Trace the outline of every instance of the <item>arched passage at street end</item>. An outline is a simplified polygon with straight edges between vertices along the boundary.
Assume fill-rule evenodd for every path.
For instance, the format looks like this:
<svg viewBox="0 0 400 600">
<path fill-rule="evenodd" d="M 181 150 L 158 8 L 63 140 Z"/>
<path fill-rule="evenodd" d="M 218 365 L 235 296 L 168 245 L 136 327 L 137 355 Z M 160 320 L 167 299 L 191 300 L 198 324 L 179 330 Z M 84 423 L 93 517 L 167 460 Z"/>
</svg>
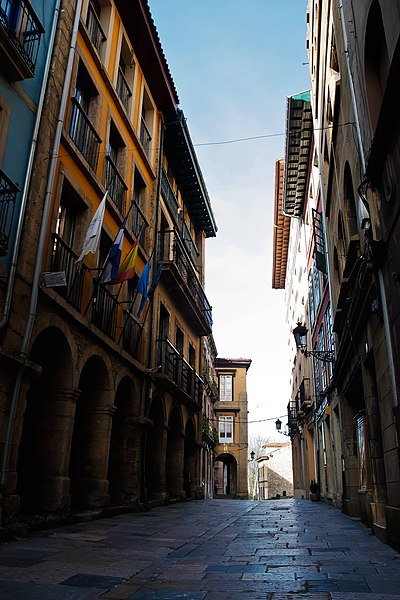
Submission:
<svg viewBox="0 0 400 600">
<path fill-rule="evenodd" d="M 235 497 L 237 489 L 237 462 L 234 456 L 228 453 L 223 453 L 218 456 L 215 461 L 215 472 L 214 479 L 218 484 L 218 495 L 222 495 L 226 496 Z"/>
</svg>

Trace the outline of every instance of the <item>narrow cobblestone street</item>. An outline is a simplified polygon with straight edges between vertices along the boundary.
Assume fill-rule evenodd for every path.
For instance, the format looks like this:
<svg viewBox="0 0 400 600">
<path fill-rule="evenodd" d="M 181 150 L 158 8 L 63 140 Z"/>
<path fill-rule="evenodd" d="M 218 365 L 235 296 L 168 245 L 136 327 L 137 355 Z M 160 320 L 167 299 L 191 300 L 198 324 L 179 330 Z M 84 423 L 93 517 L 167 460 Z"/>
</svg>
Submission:
<svg viewBox="0 0 400 600">
<path fill-rule="evenodd" d="M 107 600 L 135 599 L 140 600 L 233 600 L 237 598 L 282 600 L 300 596 L 317 600 L 400 600 L 400 554 L 373 536 L 369 529 L 326 504 L 287 499 L 272 501 L 205 500 L 182 503 L 154 509 L 148 512 L 129 514 L 36 533 L 31 538 L 0 545 L 0 596 L 1 600 L 52 599 L 78 600 L 100 598 Z"/>
</svg>

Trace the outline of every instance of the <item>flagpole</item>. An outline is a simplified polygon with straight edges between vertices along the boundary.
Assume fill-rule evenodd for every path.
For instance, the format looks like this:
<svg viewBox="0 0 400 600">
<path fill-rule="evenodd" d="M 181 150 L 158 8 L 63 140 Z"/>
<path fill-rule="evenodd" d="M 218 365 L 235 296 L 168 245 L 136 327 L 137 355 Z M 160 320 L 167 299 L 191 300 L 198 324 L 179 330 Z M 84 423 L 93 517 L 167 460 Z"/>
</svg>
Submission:
<svg viewBox="0 0 400 600">
<path fill-rule="evenodd" d="M 102 276 L 103 276 L 107 262 L 106 258 L 102 267 L 97 267 L 97 271 L 99 271 L 97 282 L 97 286 L 100 284 Z M 89 301 L 83 314 L 85 317 L 89 308 L 92 303 L 97 290 L 96 284 L 94 288 L 90 297 Z M 125 221 L 126 222 L 129 215 L 132 209 L 133 203 L 131 202 L 130 206 L 121 224 Z M 111 249 L 115 243 L 120 231 L 121 225 L 118 229 L 113 241 Z M 140 235 L 141 237 L 144 225 L 143 225 Z M 120 290 L 119 290 L 116 297 L 118 297 Z M 141 239 L 137 236 L 137 240 Z"/>
</svg>

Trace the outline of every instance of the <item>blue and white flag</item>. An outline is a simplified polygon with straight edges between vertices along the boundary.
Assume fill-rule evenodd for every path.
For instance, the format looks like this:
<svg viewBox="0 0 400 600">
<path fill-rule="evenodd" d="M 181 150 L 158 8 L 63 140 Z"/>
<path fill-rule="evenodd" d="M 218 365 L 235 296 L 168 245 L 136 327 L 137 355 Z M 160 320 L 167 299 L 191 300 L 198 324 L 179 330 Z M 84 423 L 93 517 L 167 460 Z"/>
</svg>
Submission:
<svg viewBox="0 0 400 600">
<path fill-rule="evenodd" d="M 116 237 L 109 253 L 104 264 L 101 275 L 100 280 L 101 283 L 112 283 L 116 279 L 118 275 L 118 271 L 121 259 L 122 249 L 124 238 L 124 233 L 126 222 L 126 218 L 125 218 Z"/>
<path fill-rule="evenodd" d="M 141 294 L 142 296 L 141 302 L 138 310 L 137 317 L 140 318 L 142 312 L 146 302 L 148 295 L 148 290 L 147 292 L 149 282 L 150 274 L 150 260 L 148 260 L 139 278 L 136 288 L 136 293 Z"/>
</svg>

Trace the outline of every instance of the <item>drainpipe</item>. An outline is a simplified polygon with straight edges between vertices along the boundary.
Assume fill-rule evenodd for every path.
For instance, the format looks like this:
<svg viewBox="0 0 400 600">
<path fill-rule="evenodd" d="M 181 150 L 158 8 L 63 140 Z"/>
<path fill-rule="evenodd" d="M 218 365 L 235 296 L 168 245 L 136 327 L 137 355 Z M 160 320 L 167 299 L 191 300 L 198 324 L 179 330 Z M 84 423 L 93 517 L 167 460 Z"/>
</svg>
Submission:
<svg viewBox="0 0 400 600">
<path fill-rule="evenodd" d="M 382 312 L 384 328 L 389 372 L 393 394 L 393 403 L 394 407 L 398 407 L 398 400 L 396 386 L 395 372 L 388 315 L 386 294 L 382 271 L 379 267 L 377 270 L 380 294 L 382 299 Z M 364 174 L 366 170 L 366 164 L 359 122 L 359 118 L 353 80 L 351 69 L 348 47 L 348 39 L 345 24 L 344 15 L 343 2 L 339 0 L 340 20 L 341 20 L 346 60 L 352 104 L 355 117 L 355 122 L 360 154 L 360 159 Z M 367 211 L 369 215 L 369 207 L 366 205 Z"/>
<path fill-rule="evenodd" d="M 75 16 L 62 94 L 56 131 L 51 154 L 48 179 L 44 201 L 44 205 L 34 274 L 32 284 L 30 305 L 27 324 L 21 346 L 20 355 L 22 362 L 18 372 L 11 401 L 9 418 L 8 420 L 0 478 L 0 491 L 4 493 L 7 481 L 11 444 L 15 418 L 17 410 L 19 395 L 32 334 L 37 308 L 39 285 L 43 256 L 46 243 L 48 220 L 50 209 L 52 190 L 54 183 L 65 110 L 68 98 L 79 23 L 82 4 L 82 0 L 77 0 Z"/>
<path fill-rule="evenodd" d="M 8 321 L 10 312 L 16 272 L 24 220 L 29 188 L 31 180 L 34 157 L 36 150 L 39 129 L 41 122 L 44 102 L 47 86 L 57 25 L 61 0 L 56 0 L 48 49 L 39 100 L 36 115 L 31 145 L 21 201 L 21 206 L 18 220 L 16 237 L 14 245 L 11 264 L 8 278 L 3 315 L 0 321 L 0 334 Z"/>
</svg>

